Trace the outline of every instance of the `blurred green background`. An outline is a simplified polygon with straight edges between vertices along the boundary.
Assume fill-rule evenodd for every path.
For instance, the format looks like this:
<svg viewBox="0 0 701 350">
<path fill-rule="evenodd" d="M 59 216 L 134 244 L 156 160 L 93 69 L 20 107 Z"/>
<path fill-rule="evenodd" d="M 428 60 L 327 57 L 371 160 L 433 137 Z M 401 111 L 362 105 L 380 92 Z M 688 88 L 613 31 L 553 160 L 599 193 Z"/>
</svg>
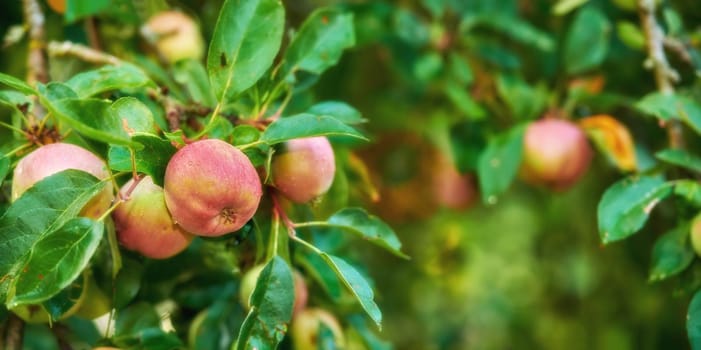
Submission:
<svg viewBox="0 0 701 350">
<path fill-rule="evenodd" d="M 604 110 L 627 123 L 639 143 L 656 147 L 665 135 L 653 120 L 641 118 L 615 102 L 627 97 L 638 97 L 656 89 L 651 74 L 642 67 L 645 57 L 636 36 L 619 29 L 621 23 L 638 24 L 638 17 L 632 1 L 476 0 L 416 0 L 380 1 L 286 0 L 288 23 L 295 28 L 316 6 L 339 5 L 354 13 L 358 44 L 307 93 L 296 97 L 297 104 L 312 99 L 344 100 L 359 109 L 369 121 L 366 127 L 374 142 L 355 151 L 370 169 L 371 182 L 382 196 L 375 203 L 359 188 L 354 200 L 368 204 L 377 215 L 391 222 L 411 259 L 406 262 L 377 249 L 350 252 L 367 265 L 385 318 L 382 336 L 401 349 L 688 349 L 685 322 L 690 293 L 674 281 L 654 284 L 647 281 L 652 244 L 674 218 L 673 203 L 654 212 L 647 228 L 631 239 L 604 247 L 599 241 L 595 209 L 603 191 L 622 175 L 598 154 L 585 177 L 571 190 L 556 193 L 517 181 L 507 193 L 488 205 L 475 196 L 470 206 L 463 209 L 443 208 L 430 196 L 438 157 L 450 158 L 463 172 L 469 172 L 469 155 L 458 152 L 483 147 L 484 136 L 519 122 L 536 118 L 549 106 L 562 104 L 572 77 L 564 72 L 562 46 L 578 9 L 557 16 L 552 10 L 560 3 L 583 4 L 606 15 L 607 55 L 601 66 L 580 74 L 586 78 L 604 77 L 605 85 L 600 96 L 574 106 L 570 112 L 577 117 Z M 661 1 L 691 30 L 689 40 L 696 46 L 701 38 L 699 0 Z M 167 2 L 198 17 L 205 37 L 210 38 L 221 1 L 192 0 Z M 102 21 L 113 39 L 134 35 L 128 22 L 139 20 L 115 5 Z M 19 44 L 0 53 L 0 71 L 23 76 L 26 49 Z M 0 19 L 0 33 L 5 33 L 21 19 L 20 1 L 5 1 Z M 48 37 L 61 40 L 63 23 L 60 16 L 48 10 Z M 117 54 L 133 49 L 133 41 L 105 40 L 109 50 Z M 673 58 L 673 64 L 679 64 L 683 84 L 695 86 L 693 69 Z M 65 31 L 71 40 L 84 41 L 78 24 L 68 24 Z M 518 83 L 505 90 L 495 86 L 501 76 L 516 77 Z M 54 76 L 68 73 L 55 70 Z"/>
</svg>

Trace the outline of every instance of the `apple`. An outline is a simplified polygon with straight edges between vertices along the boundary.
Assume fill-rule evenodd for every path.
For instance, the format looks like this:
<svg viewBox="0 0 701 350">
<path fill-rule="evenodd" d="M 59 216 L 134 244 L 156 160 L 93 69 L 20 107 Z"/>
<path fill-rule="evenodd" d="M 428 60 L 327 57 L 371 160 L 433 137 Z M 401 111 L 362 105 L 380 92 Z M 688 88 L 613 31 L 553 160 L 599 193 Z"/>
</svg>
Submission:
<svg viewBox="0 0 701 350">
<path fill-rule="evenodd" d="M 544 118 L 530 124 L 525 131 L 523 147 L 523 161 L 521 173 L 525 181 L 533 184 L 544 185 L 555 190 L 564 190 L 573 185 L 587 170 L 593 154 L 585 134 L 577 125 L 567 120 L 552 118 Z"/>
<path fill-rule="evenodd" d="M 259 276 L 265 266 L 263 263 L 255 266 L 245 273 L 241 281 L 241 284 L 239 290 L 239 300 L 246 310 L 250 310 L 250 297 L 254 290 Z M 302 274 L 295 270 L 293 273 L 295 300 L 294 299 L 293 316 L 306 307 L 308 296 L 308 289 L 306 283 Z"/>
<path fill-rule="evenodd" d="M 150 176 L 146 176 L 135 186 L 125 202 L 116 208 L 113 215 L 118 238 L 121 244 L 128 249 L 135 251 L 149 258 L 156 259 L 163 259 L 171 257 L 185 250 L 192 240 L 193 236 L 174 223 L 165 203 L 163 188 L 155 184 Z M 127 193 L 134 185 L 134 179 L 130 179 L 122 188 L 120 192 L 123 198 L 127 197 Z"/>
<path fill-rule="evenodd" d="M 306 203 L 320 196 L 328 191 L 333 181 L 335 173 L 335 161 L 333 149 L 326 137 L 312 137 L 291 140 L 286 142 L 282 151 L 274 156 L 271 167 L 273 184 L 285 197 L 296 203 Z"/>
<path fill-rule="evenodd" d="M 168 162 L 165 173 L 164 186 L 165 203 L 175 223 L 192 234 L 203 236 L 219 236 L 240 229 L 256 213 L 262 194 L 262 186 L 257 171 L 245 154 L 235 147 L 223 141 L 215 139 L 207 139 L 194 142 L 183 147 Z"/>
<path fill-rule="evenodd" d="M 87 172 L 101 180 L 109 178 L 110 174 L 104 161 L 82 147 L 66 143 L 53 143 L 41 147 L 28 154 L 19 161 L 13 173 L 12 190 L 11 197 L 13 201 L 20 197 L 32 185 L 46 177 L 67 169 L 74 169 Z M 90 200 L 82 209 L 80 215 L 91 218 L 97 219 L 108 210 L 114 198 L 112 183 L 108 181 L 103 190 Z"/>
<path fill-rule="evenodd" d="M 318 340 L 319 330 L 321 324 L 330 329 L 334 336 L 335 342 L 338 348 L 344 348 L 345 338 L 339 323 L 333 315 L 324 309 L 316 308 L 307 308 L 295 315 L 292 320 L 291 327 L 291 333 L 292 341 L 296 350 L 313 350 L 319 348 Z"/>
<path fill-rule="evenodd" d="M 457 210 L 469 207 L 477 198 L 476 182 L 474 176 L 468 173 L 462 175 L 450 160 L 440 154 L 434 166 L 433 185 L 434 197 L 437 203 L 444 207 Z"/>
<path fill-rule="evenodd" d="M 155 44 L 157 50 L 168 62 L 173 63 L 185 59 L 201 60 L 204 55 L 205 45 L 198 26 L 192 18 L 181 12 L 177 11 L 165 11 L 152 16 L 142 28 L 142 33 L 146 39 Z"/>
</svg>

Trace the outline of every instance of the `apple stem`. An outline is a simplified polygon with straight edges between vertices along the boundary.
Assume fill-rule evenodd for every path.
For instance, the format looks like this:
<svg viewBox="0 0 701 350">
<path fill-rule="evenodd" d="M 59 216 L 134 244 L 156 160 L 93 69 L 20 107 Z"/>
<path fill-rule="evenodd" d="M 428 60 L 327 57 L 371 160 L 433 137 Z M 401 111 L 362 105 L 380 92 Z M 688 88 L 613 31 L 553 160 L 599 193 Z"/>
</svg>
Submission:
<svg viewBox="0 0 701 350">
<path fill-rule="evenodd" d="M 284 210 L 280 205 L 277 191 L 273 188 L 271 188 L 271 195 L 273 203 L 273 207 L 274 215 L 278 215 L 286 227 L 287 231 L 290 236 L 296 236 L 295 223 L 289 218 Z"/>
<path fill-rule="evenodd" d="M 131 194 L 135 188 L 141 181 L 146 176 L 140 176 L 137 174 L 133 176 L 134 181 L 123 195 L 122 195 L 120 191 L 119 197 L 121 201 L 124 201 L 129 200 Z"/>
</svg>

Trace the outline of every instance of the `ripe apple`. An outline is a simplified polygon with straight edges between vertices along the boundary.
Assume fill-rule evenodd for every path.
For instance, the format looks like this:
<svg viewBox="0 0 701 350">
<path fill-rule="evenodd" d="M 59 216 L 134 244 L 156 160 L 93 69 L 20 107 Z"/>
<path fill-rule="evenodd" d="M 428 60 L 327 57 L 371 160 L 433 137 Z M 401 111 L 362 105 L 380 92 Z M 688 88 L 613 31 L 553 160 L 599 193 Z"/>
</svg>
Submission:
<svg viewBox="0 0 701 350">
<path fill-rule="evenodd" d="M 318 340 L 320 324 L 322 324 L 331 330 L 334 336 L 336 344 L 338 348 L 344 348 L 345 338 L 340 325 L 334 316 L 326 310 L 318 308 L 307 308 L 296 314 L 293 318 L 291 326 L 291 333 L 292 341 L 294 345 L 294 349 L 301 350 L 313 350 L 319 348 Z"/>
<path fill-rule="evenodd" d="M 190 59 L 201 60 L 204 54 L 204 43 L 198 26 L 193 19 L 181 12 L 177 11 L 165 11 L 155 15 L 149 19 L 142 29 L 142 34 L 150 41 L 155 44 L 157 50 L 168 62 L 173 63 L 185 59 Z"/>
<path fill-rule="evenodd" d="M 263 263 L 255 266 L 245 273 L 241 281 L 239 292 L 239 300 L 246 310 L 250 309 L 250 297 L 254 290 L 259 276 L 265 266 Z M 294 301 L 293 316 L 306 307 L 308 296 L 308 289 L 303 276 L 296 269 L 293 273 L 295 299 Z"/>
<path fill-rule="evenodd" d="M 312 137 L 292 140 L 285 143 L 284 148 L 280 153 L 275 155 L 272 162 L 272 177 L 274 186 L 287 198 L 296 203 L 306 203 L 327 192 L 333 181 L 335 173 L 335 162 L 334 153 L 330 143 L 326 137 Z"/>
<path fill-rule="evenodd" d="M 245 154 L 235 147 L 223 141 L 215 139 L 208 139 L 194 142 L 183 147 L 172 157 L 166 168 L 164 184 L 165 203 L 175 223 L 192 234 L 204 236 L 219 236 L 240 229 L 256 213 L 262 194 L 262 186 L 257 171 Z"/>
<path fill-rule="evenodd" d="M 46 177 L 67 169 L 75 169 L 84 171 L 102 180 L 108 178 L 110 174 L 104 161 L 92 153 L 76 145 L 65 143 L 54 143 L 40 147 L 27 155 L 19 161 L 13 173 L 12 190 L 12 201 L 16 200 L 25 191 L 35 183 Z M 95 219 L 99 218 L 110 206 L 114 198 L 112 183 L 108 181 L 103 190 L 89 201 L 79 215 Z"/>
<path fill-rule="evenodd" d="M 592 157 L 592 151 L 585 134 L 577 125 L 567 120 L 551 118 L 545 118 L 532 123 L 527 127 L 524 137 L 522 175 L 525 181 L 535 184 L 541 184 L 556 190 L 564 190 L 573 185 L 587 170 Z"/>
<path fill-rule="evenodd" d="M 174 223 L 166 206 L 162 187 L 155 184 L 150 176 L 146 176 L 135 186 L 126 201 L 116 208 L 113 214 L 118 238 L 121 244 L 128 249 L 136 251 L 147 257 L 155 259 L 163 259 L 171 257 L 185 250 L 192 240 L 193 236 Z M 124 198 L 134 184 L 134 179 L 130 179 L 122 188 L 120 192 Z"/>
<path fill-rule="evenodd" d="M 477 193 L 475 179 L 472 174 L 461 174 L 450 160 L 440 154 L 434 166 L 433 187 L 434 197 L 437 203 L 444 207 L 452 209 L 464 209 L 470 206 L 477 198 Z"/>
</svg>

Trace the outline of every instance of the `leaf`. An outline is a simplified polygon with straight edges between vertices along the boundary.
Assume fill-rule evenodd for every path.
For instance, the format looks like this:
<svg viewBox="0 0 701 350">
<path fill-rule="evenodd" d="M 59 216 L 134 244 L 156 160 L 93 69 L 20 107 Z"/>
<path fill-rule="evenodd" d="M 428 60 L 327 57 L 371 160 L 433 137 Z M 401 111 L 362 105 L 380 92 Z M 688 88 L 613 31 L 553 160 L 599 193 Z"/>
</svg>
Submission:
<svg viewBox="0 0 701 350">
<path fill-rule="evenodd" d="M 292 40 L 285 53 L 283 60 L 282 77 L 288 78 L 299 70 L 318 75 L 338 62 L 344 50 L 355 45 L 355 35 L 353 23 L 353 15 L 334 8 L 323 8 L 315 11 L 308 17 Z"/>
<path fill-rule="evenodd" d="M 96 221 L 86 218 L 74 218 L 55 231 L 43 236 L 33 245 L 29 260 L 20 267 L 20 274 L 14 281 L 14 294 L 7 307 L 14 307 L 25 304 L 36 304 L 47 300 L 68 286 L 79 276 L 90 260 L 96 250 L 104 232 L 104 225 L 102 221 Z"/>
<path fill-rule="evenodd" d="M 64 15 L 66 22 L 70 23 L 78 19 L 89 16 L 99 14 L 110 6 L 111 2 L 110 0 L 66 0 L 66 10 Z"/>
<path fill-rule="evenodd" d="M 176 63 L 173 74 L 177 82 L 186 87 L 189 93 L 191 100 L 204 106 L 212 106 L 216 105 L 216 100 L 209 81 L 206 68 L 203 65 L 199 60 L 189 59 L 181 60 Z"/>
<path fill-rule="evenodd" d="M 10 163 L 10 158 L 5 156 L 0 156 L 0 186 L 1 186 L 4 180 L 9 173 L 10 171 L 11 161 Z"/>
<path fill-rule="evenodd" d="M 374 244 L 383 248 L 398 256 L 408 259 L 408 256 L 401 252 L 401 243 L 392 229 L 387 224 L 377 217 L 369 214 L 363 208 L 345 208 L 332 215 L 327 221 L 328 225 L 334 227 L 342 228 L 363 238 Z"/>
<path fill-rule="evenodd" d="M 623 20 L 617 22 L 616 26 L 617 34 L 621 41 L 627 46 L 633 49 L 638 50 L 644 50 L 645 46 L 645 38 L 639 26 L 632 22 Z"/>
<path fill-rule="evenodd" d="M 104 100 L 90 98 L 88 99 L 65 99 L 54 102 L 43 99 L 43 104 L 58 118 L 86 137 L 100 141 L 115 144 L 129 146 L 136 146 L 122 126 L 122 122 L 119 117 L 111 112 L 111 102 Z"/>
<path fill-rule="evenodd" d="M 567 33 L 564 51 L 566 69 L 567 73 L 572 75 L 579 74 L 596 67 L 602 63 L 607 55 L 610 37 L 611 26 L 604 13 L 592 6 L 588 6 L 579 10 L 570 27 Z"/>
<path fill-rule="evenodd" d="M 505 35 L 514 40 L 531 48 L 535 48 L 544 52 L 554 51 L 555 43 L 551 35 L 545 32 L 516 16 L 505 14 L 501 14 L 497 13 L 493 13 L 481 14 L 474 18 L 475 23 L 488 27 Z"/>
<path fill-rule="evenodd" d="M 686 326 L 689 340 L 692 350 L 701 350 L 701 290 L 696 292 L 690 303 L 687 315 L 687 319 Z"/>
<path fill-rule="evenodd" d="M 18 272 L 20 266 L 38 240 L 61 227 L 72 218 L 76 217 L 87 202 L 103 189 L 105 182 L 101 182 L 93 176 L 84 172 L 70 169 L 60 172 L 45 178 L 35 184 L 22 194 L 10 207 L 0 219 L 0 249 L 3 253 L 0 257 L 0 276 L 7 276 Z"/>
<path fill-rule="evenodd" d="M 55 295 L 42 303 L 42 305 L 53 321 L 54 320 L 58 320 L 67 312 L 81 302 L 80 298 L 84 290 L 84 286 L 87 279 L 86 277 L 86 273 L 81 273 L 81 276 L 71 283 L 65 288 Z"/>
<path fill-rule="evenodd" d="M 666 149 L 656 153 L 655 157 L 663 161 L 673 165 L 685 168 L 698 173 L 701 173 L 701 158 L 685 150 L 681 149 Z"/>
<path fill-rule="evenodd" d="M 97 69 L 80 73 L 74 76 L 64 83 L 83 98 L 93 96 L 107 91 L 138 88 L 146 85 L 153 84 L 144 71 L 133 65 L 127 63 L 117 66 L 107 65 Z"/>
<path fill-rule="evenodd" d="M 670 231 L 660 236 L 656 241 L 652 251 L 652 265 L 649 277 L 649 281 L 659 281 L 680 273 L 689 266 L 695 257 L 695 253 L 688 241 L 690 228 L 688 224 L 681 225 Z"/>
<path fill-rule="evenodd" d="M 674 180 L 674 193 L 675 195 L 683 198 L 690 203 L 698 207 L 701 207 L 701 184 L 695 180 L 687 179 Z"/>
<path fill-rule="evenodd" d="M 353 267 L 344 260 L 338 257 L 325 253 L 321 252 L 320 255 L 335 272 L 339 278 L 346 286 L 356 298 L 366 312 L 379 328 L 381 328 L 382 314 L 374 299 L 374 294 L 372 289 L 364 277 Z"/>
<path fill-rule="evenodd" d="M 323 115 L 330 116 L 344 123 L 352 125 L 359 124 L 367 122 L 367 120 L 363 118 L 360 112 L 356 109 L 344 102 L 336 101 L 326 101 L 324 102 L 318 103 L 309 108 L 306 113 L 318 116 Z"/>
<path fill-rule="evenodd" d="M 359 315 L 355 314 L 350 316 L 348 320 L 353 329 L 358 332 L 358 333 L 370 350 L 390 350 L 393 348 L 391 343 L 387 341 L 380 339 L 368 326 L 366 321 Z"/>
<path fill-rule="evenodd" d="M 637 165 L 636 161 L 635 146 L 631 135 L 627 127 L 611 116 L 610 115 L 594 115 L 581 119 L 578 123 L 595 143 L 596 145 L 607 157 L 614 164 L 622 171 L 632 171 L 636 170 Z"/>
<path fill-rule="evenodd" d="M 251 125 L 238 125 L 233 130 L 233 145 L 241 145 L 245 144 L 252 143 L 260 139 L 261 133 L 257 128 Z"/>
<path fill-rule="evenodd" d="M 523 150 L 523 139 L 526 125 L 521 124 L 502 134 L 495 137 L 489 141 L 487 147 L 480 155 L 478 160 L 477 169 L 481 193 L 484 202 L 493 204 L 496 201 L 497 197 L 507 190 L 515 178 L 521 163 Z"/>
<path fill-rule="evenodd" d="M 318 116 L 310 114 L 300 114 L 279 119 L 270 124 L 261 137 L 261 141 L 271 145 L 292 139 L 316 136 L 336 135 L 353 137 L 358 139 L 367 140 L 368 139 L 355 129 L 332 117 L 328 116 Z"/>
<path fill-rule="evenodd" d="M 326 262 L 322 257 L 317 254 L 309 253 L 305 251 L 299 251 L 294 260 L 303 266 L 304 266 L 306 271 L 312 276 L 334 302 L 340 302 L 343 295 L 342 291 L 344 287 L 338 279 L 335 272 Z"/>
<path fill-rule="evenodd" d="M 530 120 L 535 118 L 541 114 L 547 105 L 549 96 L 546 89 L 542 86 L 531 86 L 517 76 L 512 75 L 500 74 L 497 80 L 497 90 L 501 98 L 506 102 L 514 117 L 521 120 Z"/>
<path fill-rule="evenodd" d="M 660 201 L 670 195 L 673 189 L 673 183 L 666 183 L 661 177 L 639 176 L 632 176 L 619 181 L 607 189 L 599 203 L 597 212 L 599 232 L 602 242 L 606 244 L 626 238 L 635 233 L 643 227 L 651 211 Z"/>
<path fill-rule="evenodd" d="M 560 0 L 552 7 L 552 12 L 554 15 L 561 16 L 566 14 L 572 11 L 588 2 L 590 0 Z"/>
<path fill-rule="evenodd" d="M 470 120 L 477 120 L 484 119 L 487 115 L 487 113 L 483 107 L 475 101 L 465 88 L 458 84 L 449 82 L 444 85 L 445 93 L 454 106 Z"/>
<path fill-rule="evenodd" d="M 68 86 L 62 83 L 56 82 L 51 82 L 45 85 L 39 83 L 37 87 L 40 97 L 53 102 L 71 98 L 77 99 L 78 95 Z"/>
<path fill-rule="evenodd" d="M 31 99 L 25 95 L 19 92 L 11 90 L 0 90 L 0 105 L 5 105 L 15 110 L 19 110 L 19 106 L 26 105 L 31 105 L 32 103 Z"/>
<path fill-rule="evenodd" d="M 157 134 L 157 127 L 151 110 L 143 103 L 134 97 L 122 97 L 117 100 L 110 106 L 109 113 L 120 120 L 122 129 L 130 136 L 137 132 Z"/>
<path fill-rule="evenodd" d="M 271 65 L 276 54 L 280 47 L 284 25 L 284 8 L 279 0 L 226 0 L 222 6 L 211 41 L 207 58 L 207 69 L 212 87 L 217 98 L 221 104 L 231 101 L 240 93 L 255 84 Z"/>
<path fill-rule="evenodd" d="M 136 171 L 151 176 L 155 184 L 163 187 L 163 180 L 167 164 L 177 150 L 170 142 L 149 134 L 137 134 L 133 136 L 133 140 L 143 145 L 144 148 L 134 153 L 135 159 Z M 108 163 L 110 168 L 117 171 L 132 171 L 131 151 L 126 147 L 112 145 L 109 150 Z"/>
<path fill-rule="evenodd" d="M 27 95 L 34 95 L 37 93 L 36 90 L 23 81 L 10 75 L 5 74 L 0 72 L 0 83 L 5 85 Z"/>
<path fill-rule="evenodd" d="M 285 336 L 287 330 L 287 326 L 291 320 L 294 303 L 294 283 L 291 269 L 282 257 L 276 256 L 267 263 L 259 276 L 254 290 L 251 296 L 251 309 L 241 327 L 235 349 L 275 349 Z"/>
<path fill-rule="evenodd" d="M 652 115 L 663 121 L 676 120 L 681 120 L 692 128 L 697 134 L 701 134 L 701 105 L 691 98 L 687 96 L 683 96 L 671 94 L 659 93 L 653 93 L 647 95 L 635 104 L 635 107 L 644 113 Z"/>
</svg>

